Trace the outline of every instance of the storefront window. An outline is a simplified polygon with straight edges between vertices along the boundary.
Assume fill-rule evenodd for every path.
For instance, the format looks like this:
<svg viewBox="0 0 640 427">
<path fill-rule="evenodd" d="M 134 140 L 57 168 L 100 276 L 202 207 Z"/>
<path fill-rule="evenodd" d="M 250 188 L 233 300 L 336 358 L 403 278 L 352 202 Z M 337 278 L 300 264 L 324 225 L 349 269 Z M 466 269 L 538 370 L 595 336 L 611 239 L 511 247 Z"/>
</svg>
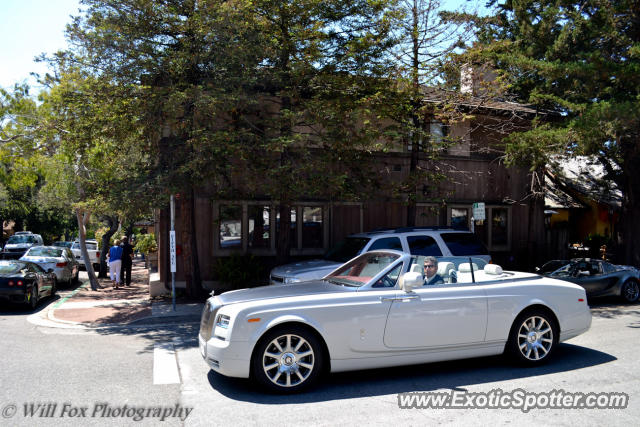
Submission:
<svg viewBox="0 0 640 427">
<path fill-rule="evenodd" d="M 456 208 L 451 208 L 451 226 L 455 228 L 464 228 L 468 227 L 469 221 L 469 213 L 468 209 Z"/>
<path fill-rule="evenodd" d="M 219 240 L 220 248 L 225 249 L 234 249 L 241 248 L 242 244 L 242 207 L 238 205 L 221 205 L 219 211 L 220 229 Z"/>
<path fill-rule="evenodd" d="M 491 245 L 492 247 L 499 246 L 504 246 L 508 245 L 508 213 L 507 209 L 501 208 L 493 208 L 491 214 L 491 241 L 492 239 Z"/>
<path fill-rule="evenodd" d="M 270 206 L 252 205 L 248 205 L 248 227 L 249 235 L 248 248 L 270 248 Z"/>
<path fill-rule="evenodd" d="M 316 207 L 303 207 L 302 248 L 323 248 L 323 212 L 322 207 L 318 206 Z"/>
</svg>

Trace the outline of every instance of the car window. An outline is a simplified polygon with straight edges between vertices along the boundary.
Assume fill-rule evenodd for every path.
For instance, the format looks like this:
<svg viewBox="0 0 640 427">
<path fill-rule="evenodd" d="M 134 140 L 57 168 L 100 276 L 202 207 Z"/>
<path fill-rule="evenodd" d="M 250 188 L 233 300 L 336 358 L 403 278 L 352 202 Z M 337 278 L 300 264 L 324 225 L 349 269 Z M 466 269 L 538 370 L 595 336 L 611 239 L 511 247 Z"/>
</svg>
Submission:
<svg viewBox="0 0 640 427">
<path fill-rule="evenodd" d="M 18 272 L 22 269 L 24 268 L 24 264 L 20 262 L 10 261 L 0 261 L 0 274 L 14 274 Z"/>
<path fill-rule="evenodd" d="M 374 241 L 368 249 L 369 251 L 383 249 L 392 249 L 396 250 L 403 251 L 402 245 L 400 239 L 397 237 L 389 237 L 385 238 L 380 238 Z"/>
<path fill-rule="evenodd" d="M 357 256 L 370 240 L 369 238 L 359 237 L 348 237 L 329 250 L 325 255 L 324 259 L 343 263 Z"/>
<path fill-rule="evenodd" d="M 45 271 L 43 268 L 36 264 L 29 264 L 29 266 L 30 270 L 34 272 L 43 274 Z"/>
<path fill-rule="evenodd" d="M 378 280 L 371 286 L 374 288 L 391 288 L 395 287 L 403 265 L 404 264 L 400 263 L 388 273 Z"/>
<path fill-rule="evenodd" d="M 32 248 L 27 252 L 28 256 L 33 256 L 54 257 L 61 257 L 62 255 L 62 250 L 60 249 L 49 248 L 43 247 L 35 247 L 37 248 Z"/>
<path fill-rule="evenodd" d="M 9 238 L 7 242 L 9 244 L 30 243 L 37 243 L 37 241 L 35 237 L 31 235 L 14 235 Z"/>
<path fill-rule="evenodd" d="M 615 268 L 611 264 L 607 262 L 603 262 L 602 265 L 604 274 L 610 274 L 614 272 L 615 272 Z"/>
<path fill-rule="evenodd" d="M 97 243 L 93 242 L 85 242 L 88 251 L 89 250 L 97 250 Z M 74 242 L 72 246 L 72 249 L 81 249 L 81 246 L 79 242 Z"/>
<path fill-rule="evenodd" d="M 441 237 L 451 252 L 453 256 L 484 255 L 488 255 L 489 253 L 487 249 L 481 241 L 472 233 L 442 233 Z"/>
<path fill-rule="evenodd" d="M 439 248 L 436 242 L 432 237 L 428 236 L 423 236 L 418 235 L 414 236 L 408 236 L 407 239 L 411 255 L 436 256 L 442 256 L 442 253 Z"/>
</svg>

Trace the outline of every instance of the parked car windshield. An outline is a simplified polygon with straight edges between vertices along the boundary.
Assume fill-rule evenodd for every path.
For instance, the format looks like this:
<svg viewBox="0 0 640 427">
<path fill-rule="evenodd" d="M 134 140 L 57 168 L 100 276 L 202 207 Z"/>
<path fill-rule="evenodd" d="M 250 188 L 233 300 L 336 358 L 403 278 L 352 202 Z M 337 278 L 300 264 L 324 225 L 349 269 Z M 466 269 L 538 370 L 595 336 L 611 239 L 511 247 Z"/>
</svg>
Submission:
<svg viewBox="0 0 640 427">
<path fill-rule="evenodd" d="M 571 263 L 567 260 L 551 260 L 553 261 L 549 261 L 542 266 L 538 271 L 539 274 L 548 274 L 553 272 Z"/>
<path fill-rule="evenodd" d="M 367 253 L 348 263 L 329 275 L 325 279 L 332 283 L 348 286 L 357 287 L 364 285 L 398 259 L 401 255 L 390 253 Z"/>
<path fill-rule="evenodd" d="M 35 237 L 31 235 L 13 235 L 8 239 L 7 244 L 11 244 L 30 243 L 37 243 L 37 241 Z"/>
<path fill-rule="evenodd" d="M 54 257 L 62 257 L 62 249 L 49 248 L 43 247 L 35 247 L 37 248 L 32 248 L 27 252 L 26 256 L 33 256 Z"/>
<path fill-rule="evenodd" d="M 25 264 L 20 262 L 10 261 L 0 261 L 0 274 L 13 274 L 18 272 L 24 268 Z"/>
<path fill-rule="evenodd" d="M 324 255 L 324 259 L 343 263 L 357 256 L 364 247 L 369 242 L 370 238 L 364 237 L 348 237 L 332 248 Z"/>
</svg>

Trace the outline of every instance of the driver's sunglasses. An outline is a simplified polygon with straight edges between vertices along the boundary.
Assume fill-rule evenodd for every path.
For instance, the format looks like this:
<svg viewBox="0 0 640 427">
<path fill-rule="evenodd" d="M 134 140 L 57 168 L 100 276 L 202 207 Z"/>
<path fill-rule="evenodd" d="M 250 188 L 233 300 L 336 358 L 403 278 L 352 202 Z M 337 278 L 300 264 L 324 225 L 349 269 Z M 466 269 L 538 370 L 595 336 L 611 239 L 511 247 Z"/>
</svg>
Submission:
<svg viewBox="0 0 640 427">
<path fill-rule="evenodd" d="M 432 264 L 424 264 L 424 268 L 435 268 L 436 266 Z"/>
</svg>

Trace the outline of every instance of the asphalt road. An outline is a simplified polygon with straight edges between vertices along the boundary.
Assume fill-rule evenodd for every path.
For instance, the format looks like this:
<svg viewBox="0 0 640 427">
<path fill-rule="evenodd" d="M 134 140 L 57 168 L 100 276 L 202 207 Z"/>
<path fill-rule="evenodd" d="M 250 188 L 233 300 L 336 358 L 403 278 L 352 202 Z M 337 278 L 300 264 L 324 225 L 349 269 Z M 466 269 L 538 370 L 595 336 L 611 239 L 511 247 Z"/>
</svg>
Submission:
<svg viewBox="0 0 640 427">
<path fill-rule="evenodd" d="M 430 424 L 463 425 L 637 425 L 640 418 L 640 377 L 637 358 L 640 329 L 640 305 L 626 306 L 604 301 L 592 304 L 593 322 L 591 331 L 559 346 L 552 362 L 542 367 L 524 369 L 511 364 L 500 357 L 485 358 L 329 375 L 316 389 L 300 395 L 282 396 L 263 393 L 246 380 L 228 379 L 210 371 L 200 356 L 196 342 L 197 324 L 85 331 L 58 329 L 32 325 L 27 319 L 32 313 L 4 306 L 0 307 L 0 344 L 3 359 L 0 389 L 0 425 L 158 425 L 159 418 L 149 411 L 141 422 L 130 417 L 114 416 L 118 408 L 133 414 L 140 409 L 152 411 L 156 408 L 193 409 L 186 418 L 168 417 L 161 425 L 258 425 L 262 426 L 315 425 L 421 425 Z M 560 390 L 566 393 L 624 392 L 630 397 L 626 409 L 500 409 L 399 409 L 398 394 L 416 392 L 477 393 L 506 393 L 521 390 L 529 395 Z M 49 411 L 54 417 L 24 416 L 25 407 L 45 411 L 48 403 L 58 405 Z M 98 404 L 112 409 L 111 417 L 104 414 Z M 77 408 L 74 417 L 70 417 L 73 408 Z M 51 301 L 43 301 L 42 309 Z M 11 415 L 13 404 L 17 412 Z"/>
</svg>

